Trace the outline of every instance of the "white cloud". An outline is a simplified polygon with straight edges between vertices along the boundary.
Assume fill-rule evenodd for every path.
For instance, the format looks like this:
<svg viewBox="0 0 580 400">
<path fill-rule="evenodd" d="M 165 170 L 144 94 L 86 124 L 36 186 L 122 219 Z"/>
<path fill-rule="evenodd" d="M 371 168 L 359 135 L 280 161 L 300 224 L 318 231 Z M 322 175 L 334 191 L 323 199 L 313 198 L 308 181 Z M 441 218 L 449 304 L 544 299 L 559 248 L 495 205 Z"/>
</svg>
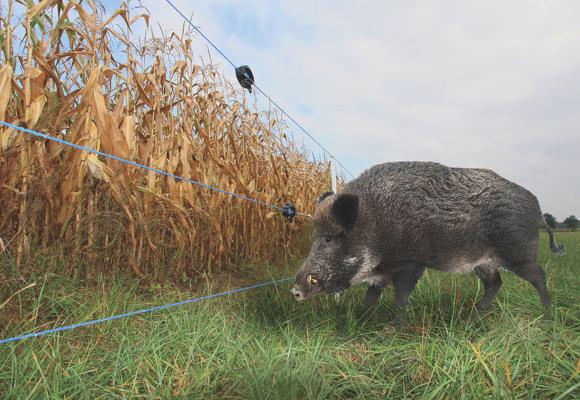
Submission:
<svg viewBox="0 0 580 400">
<path fill-rule="evenodd" d="M 218 0 L 195 3 L 183 0 L 173 1 L 187 15 L 195 11 L 193 20 L 234 62 L 251 65 L 259 85 L 282 105 L 356 174 L 372 164 L 392 160 L 435 160 L 451 166 L 469 166 L 490 168 L 529 189 L 537 195 L 544 210 L 554 213 L 560 220 L 572 213 L 580 214 L 580 47 L 580 3 L 576 1 L 401 2 L 397 1 L 349 2 L 313 1 L 271 2 Z M 163 0 L 143 0 L 157 22 L 167 28 L 180 29 L 182 21 Z M 213 60 L 219 60 L 233 80 L 229 65 L 216 54 Z M 200 50 L 206 45 L 199 39 Z"/>
</svg>

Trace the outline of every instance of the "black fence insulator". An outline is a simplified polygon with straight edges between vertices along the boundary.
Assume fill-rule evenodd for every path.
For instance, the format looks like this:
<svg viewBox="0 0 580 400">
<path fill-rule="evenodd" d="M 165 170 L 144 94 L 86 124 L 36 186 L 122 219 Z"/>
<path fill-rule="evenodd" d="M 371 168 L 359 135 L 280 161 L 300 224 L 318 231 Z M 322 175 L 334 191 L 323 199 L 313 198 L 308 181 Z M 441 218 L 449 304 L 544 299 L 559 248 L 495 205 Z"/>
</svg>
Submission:
<svg viewBox="0 0 580 400">
<path fill-rule="evenodd" d="M 246 89 L 252 94 L 252 87 L 254 84 L 254 76 L 250 68 L 246 64 L 241 66 L 235 69 L 236 73 L 236 77 L 241 86 Z"/>
<path fill-rule="evenodd" d="M 293 219 L 296 215 L 296 209 L 294 205 L 290 203 L 288 203 L 283 206 L 283 214 L 287 222 L 292 222 Z"/>
</svg>

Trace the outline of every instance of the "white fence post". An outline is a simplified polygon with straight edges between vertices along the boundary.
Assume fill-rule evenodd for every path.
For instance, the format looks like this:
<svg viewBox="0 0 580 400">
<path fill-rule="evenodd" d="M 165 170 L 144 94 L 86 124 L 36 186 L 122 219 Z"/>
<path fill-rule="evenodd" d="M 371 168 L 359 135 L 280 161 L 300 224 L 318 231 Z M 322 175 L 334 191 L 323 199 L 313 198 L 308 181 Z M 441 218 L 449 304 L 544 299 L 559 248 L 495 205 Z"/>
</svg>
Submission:
<svg viewBox="0 0 580 400">
<path fill-rule="evenodd" d="M 334 193 L 338 192 L 337 191 L 337 185 L 336 166 L 336 162 L 334 158 L 331 158 L 330 163 L 331 184 L 332 188 L 331 188 Z"/>
<path fill-rule="evenodd" d="M 337 193 L 337 182 L 336 165 L 336 161 L 335 159 L 331 157 L 330 162 L 331 185 L 331 188 L 334 193 Z M 340 299 L 342 293 L 338 292 L 337 291 L 334 295 L 335 301 L 338 303 Z"/>
</svg>

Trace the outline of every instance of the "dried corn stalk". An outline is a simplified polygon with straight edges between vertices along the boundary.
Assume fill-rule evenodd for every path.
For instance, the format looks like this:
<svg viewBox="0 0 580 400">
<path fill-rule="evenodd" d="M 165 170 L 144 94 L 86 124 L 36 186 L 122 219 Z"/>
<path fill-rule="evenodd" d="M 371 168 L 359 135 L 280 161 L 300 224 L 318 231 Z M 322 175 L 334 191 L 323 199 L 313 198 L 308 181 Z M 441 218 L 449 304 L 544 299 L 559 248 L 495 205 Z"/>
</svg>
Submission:
<svg viewBox="0 0 580 400">
<path fill-rule="evenodd" d="M 44 0 L 25 3 L 8 1 L 1 4 L 0 119 L 47 133 L 124 158 L 277 205 L 292 201 L 300 211 L 311 212 L 317 196 L 329 186 L 326 163 L 310 161 L 306 151 L 289 140 L 277 140 L 272 129 L 285 138 L 284 122 L 272 114 L 258 114 L 213 66 L 195 62 L 189 33 L 152 37 L 148 14 L 131 15 L 128 5 L 114 11 L 105 22 L 94 2 Z M 262 207 L 90 154 L 55 143 L 30 137 L 0 126 L 0 236 L 5 239 L 2 246 L 24 258 L 33 248 L 46 249 L 55 245 L 108 271 L 129 268 L 138 276 L 178 276 L 262 260 L 293 251 L 295 241 L 309 222 L 299 218 L 291 225 Z M 130 37 L 138 25 L 147 32 L 147 41 Z"/>
</svg>

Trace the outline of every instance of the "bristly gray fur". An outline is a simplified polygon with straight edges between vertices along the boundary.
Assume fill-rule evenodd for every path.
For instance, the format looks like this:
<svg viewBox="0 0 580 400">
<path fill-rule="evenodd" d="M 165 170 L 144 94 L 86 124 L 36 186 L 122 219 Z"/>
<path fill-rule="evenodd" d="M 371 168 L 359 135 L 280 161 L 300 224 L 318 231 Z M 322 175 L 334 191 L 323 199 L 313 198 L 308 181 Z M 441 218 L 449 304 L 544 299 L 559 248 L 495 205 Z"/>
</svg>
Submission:
<svg viewBox="0 0 580 400">
<path fill-rule="evenodd" d="M 339 194 L 326 194 L 320 201 L 314 217 L 315 236 L 311 250 L 296 278 L 295 292 L 303 293 L 305 299 L 313 292 L 337 292 L 364 280 L 372 286 L 380 286 L 389 281 L 390 277 L 410 268 L 421 270 L 428 267 L 444 271 L 468 272 L 477 268 L 491 271 L 493 276 L 502 265 L 531 282 L 543 273 L 536 263 L 539 228 L 545 226 L 539 204 L 535 196 L 524 188 L 486 169 L 452 168 L 431 162 L 392 162 L 374 166 L 349 182 Z M 315 289 L 307 286 L 303 281 L 309 275 L 317 275 L 321 281 Z M 552 233 L 548 229 L 552 251 L 563 253 L 564 247 L 555 243 Z M 352 215 L 341 215 L 348 212 L 349 200 L 356 208 L 356 220 L 352 226 Z M 348 221 L 349 225 L 341 225 L 341 221 Z M 418 278 L 419 273 L 410 275 Z M 334 206 L 340 201 L 340 207 Z"/>
</svg>

